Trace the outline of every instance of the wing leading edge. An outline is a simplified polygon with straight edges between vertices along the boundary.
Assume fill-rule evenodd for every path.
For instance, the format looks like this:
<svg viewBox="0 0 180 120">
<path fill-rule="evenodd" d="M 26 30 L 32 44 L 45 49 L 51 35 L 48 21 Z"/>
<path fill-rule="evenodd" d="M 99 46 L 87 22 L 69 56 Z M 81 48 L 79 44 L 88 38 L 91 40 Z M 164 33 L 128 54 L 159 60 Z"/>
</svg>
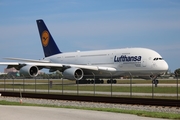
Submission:
<svg viewBox="0 0 180 120">
<path fill-rule="evenodd" d="M 31 66 L 35 66 L 45 68 L 55 68 L 53 67 L 60 68 L 69 68 L 73 67 L 83 69 L 89 70 L 102 71 L 116 71 L 116 69 L 112 67 L 95 66 L 88 65 L 84 65 L 68 64 L 52 63 L 40 62 L 40 61 L 38 62 L 0 62 L 0 65 L 6 65 L 14 67 L 17 67 L 15 66 L 19 67 L 27 65 Z"/>
<path fill-rule="evenodd" d="M 43 63 L 41 62 L 45 63 L 49 63 L 49 61 L 43 60 L 38 60 L 30 59 L 16 58 L 5 58 L 3 59 L 11 60 L 15 60 L 27 62 L 34 62 Z"/>
<path fill-rule="evenodd" d="M 7 65 L 7 68 L 11 68 L 13 67 L 19 71 L 23 76 L 32 77 L 36 77 L 39 73 L 38 71 L 43 68 L 47 68 L 51 72 L 59 70 L 61 72 L 62 72 L 64 78 L 71 80 L 79 80 L 83 79 L 84 76 L 86 76 L 85 73 L 85 71 L 89 73 L 94 73 L 94 71 L 103 72 L 112 72 L 116 71 L 116 69 L 112 67 L 93 66 L 87 65 L 81 65 L 69 64 L 51 63 L 42 63 L 36 62 L 38 63 L 32 62 L 0 62 L 0 65 Z"/>
</svg>

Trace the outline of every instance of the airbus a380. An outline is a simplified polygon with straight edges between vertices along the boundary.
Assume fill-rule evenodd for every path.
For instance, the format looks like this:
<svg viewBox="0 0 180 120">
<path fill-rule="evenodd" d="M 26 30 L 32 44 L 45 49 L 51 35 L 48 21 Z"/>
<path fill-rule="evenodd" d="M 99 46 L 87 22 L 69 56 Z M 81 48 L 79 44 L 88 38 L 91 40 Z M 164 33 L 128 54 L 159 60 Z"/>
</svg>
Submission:
<svg viewBox="0 0 180 120">
<path fill-rule="evenodd" d="M 40 38 L 44 52 L 45 57 L 40 60 L 25 59 L 17 58 L 7 58 L 5 59 L 20 61 L 18 62 L 0 62 L 0 65 L 7 65 L 7 68 L 15 67 L 21 73 L 26 76 L 34 77 L 38 75 L 38 71 L 46 67 L 51 72 L 59 70 L 62 74 L 64 78 L 71 80 L 78 80 L 76 81 L 83 80 L 88 81 L 87 78 L 96 78 L 96 80 L 100 80 L 102 78 L 115 78 L 126 75 L 137 76 L 143 76 L 150 77 L 154 80 L 156 80 L 157 76 L 164 74 L 168 69 L 168 65 L 164 59 L 162 58 L 160 54 L 153 50 L 145 48 L 135 48 L 113 49 L 103 50 L 85 51 L 81 51 L 64 53 L 60 51 L 55 42 L 44 22 L 42 19 L 36 21 L 39 30 Z"/>
</svg>

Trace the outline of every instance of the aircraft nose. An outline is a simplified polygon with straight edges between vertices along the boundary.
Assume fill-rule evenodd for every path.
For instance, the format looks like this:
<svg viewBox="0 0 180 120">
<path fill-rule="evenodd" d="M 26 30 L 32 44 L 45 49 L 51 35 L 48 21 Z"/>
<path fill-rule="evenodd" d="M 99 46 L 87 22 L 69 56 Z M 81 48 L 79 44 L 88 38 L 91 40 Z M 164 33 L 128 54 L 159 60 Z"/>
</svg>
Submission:
<svg viewBox="0 0 180 120">
<path fill-rule="evenodd" d="M 167 71 L 169 67 L 168 66 L 167 62 L 165 61 L 164 61 L 161 67 L 162 67 L 163 70 Z"/>
</svg>

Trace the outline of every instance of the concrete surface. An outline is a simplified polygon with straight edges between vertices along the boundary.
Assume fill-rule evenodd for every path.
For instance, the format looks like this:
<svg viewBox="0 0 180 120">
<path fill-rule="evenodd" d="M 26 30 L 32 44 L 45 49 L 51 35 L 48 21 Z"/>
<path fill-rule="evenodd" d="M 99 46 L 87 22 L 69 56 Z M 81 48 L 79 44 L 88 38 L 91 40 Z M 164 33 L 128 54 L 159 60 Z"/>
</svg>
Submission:
<svg viewBox="0 0 180 120">
<path fill-rule="evenodd" d="M 64 120 L 133 120 L 166 120 L 164 119 L 151 118 L 145 117 L 141 117 L 134 115 L 117 113 L 105 112 L 96 111 L 86 110 L 71 109 L 61 108 L 55 108 L 41 107 L 23 106 L 14 106 L 0 105 L 0 120 L 59 120 L 57 119 Z"/>
</svg>

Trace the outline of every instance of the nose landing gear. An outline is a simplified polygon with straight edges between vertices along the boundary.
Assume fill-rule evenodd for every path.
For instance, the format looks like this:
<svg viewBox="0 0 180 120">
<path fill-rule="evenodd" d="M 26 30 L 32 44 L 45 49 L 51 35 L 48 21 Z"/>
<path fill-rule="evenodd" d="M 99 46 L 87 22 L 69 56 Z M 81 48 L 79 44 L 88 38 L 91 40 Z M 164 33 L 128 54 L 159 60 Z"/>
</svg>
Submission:
<svg viewBox="0 0 180 120">
<path fill-rule="evenodd" d="M 159 82 L 160 81 L 156 79 L 157 77 L 158 76 L 153 76 L 152 79 L 152 84 L 156 84 L 155 85 L 156 88 L 157 86 Z"/>
</svg>

